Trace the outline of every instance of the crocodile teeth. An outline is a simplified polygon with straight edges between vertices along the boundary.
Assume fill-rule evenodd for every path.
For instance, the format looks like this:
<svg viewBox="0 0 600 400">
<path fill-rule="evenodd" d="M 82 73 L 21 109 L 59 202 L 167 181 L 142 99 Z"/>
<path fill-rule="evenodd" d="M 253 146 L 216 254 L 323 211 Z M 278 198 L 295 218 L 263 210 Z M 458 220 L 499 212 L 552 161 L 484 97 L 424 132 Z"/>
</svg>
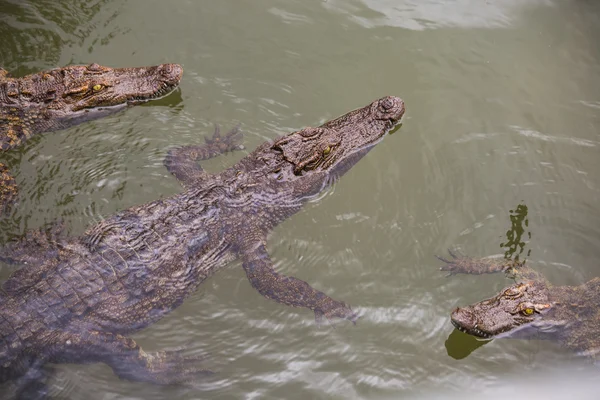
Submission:
<svg viewBox="0 0 600 400">
<path fill-rule="evenodd" d="M 452 323 L 455 327 L 455 328 L 464 333 L 468 334 L 482 338 L 489 339 L 493 337 L 494 336 L 490 334 L 482 331 L 483 330 L 478 329 L 476 325 L 473 329 L 467 329 L 452 321 Z"/>
</svg>

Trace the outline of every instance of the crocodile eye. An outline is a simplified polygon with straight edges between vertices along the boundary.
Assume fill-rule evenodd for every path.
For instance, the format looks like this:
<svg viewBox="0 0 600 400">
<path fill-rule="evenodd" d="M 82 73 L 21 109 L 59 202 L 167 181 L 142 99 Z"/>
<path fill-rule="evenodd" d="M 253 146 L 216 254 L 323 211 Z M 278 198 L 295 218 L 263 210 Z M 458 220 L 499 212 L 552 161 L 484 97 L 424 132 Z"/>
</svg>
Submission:
<svg viewBox="0 0 600 400">
<path fill-rule="evenodd" d="M 328 146 L 324 148 L 323 151 L 323 155 L 327 155 L 331 152 L 331 148 L 332 147 Z"/>
<path fill-rule="evenodd" d="M 534 313 L 534 309 L 528 307 L 523 310 L 523 313 L 526 315 L 532 315 Z"/>
<path fill-rule="evenodd" d="M 92 87 L 93 91 L 100 91 L 103 87 L 103 85 L 99 84 L 97 84 Z"/>
<path fill-rule="evenodd" d="M 504 291 L 504 295 L 507 297 L 511 297 L 512 298 L 522 295 L 521 291 L 517 288 L 512 287 L 510 288 L 509 288 Z"/>
</svg>

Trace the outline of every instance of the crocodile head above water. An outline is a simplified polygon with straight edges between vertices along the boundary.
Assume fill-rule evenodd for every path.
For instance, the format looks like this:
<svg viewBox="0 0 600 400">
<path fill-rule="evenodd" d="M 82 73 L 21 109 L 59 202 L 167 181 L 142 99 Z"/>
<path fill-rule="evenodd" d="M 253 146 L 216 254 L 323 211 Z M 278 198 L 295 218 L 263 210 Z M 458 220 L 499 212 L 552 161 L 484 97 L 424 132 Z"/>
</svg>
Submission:
<svg viewBox="0 0 600 400">
<path fill-rule="evenodd" d="M 305 197 L 317 194 L 325 185 L 334 181 L 348 170 L 388 133 L 399 124 L 405 112 L 404 101 L 397 97 L 386 96 L 362 108 L 357 109 L 315 128 L 309 127 L 285 136 L 275 141 L 271 146 L 271 151 L 275 151 L 277 157 L 272 169 L 276 179 L 284 184 L 290 184 L 295 188 L 294 192 Z"/>
<path fill-rule="evenodd" d="M 494 297 L 465 307 L 455 309 L 451 315 L 451 321 L 458 330 L 482 338 L 492 338 L 501 334 L 509 334 L 529 326 L 533 326 L 543 321 L 543 316 L 553 307 L 553 303 L 549 300 L 549 291 L 545 283 L 540 281 L 528 281 L 518 283 L 507 288 Z"/>
<path fill-rule="evenodd" d="M 18 79 L 18 88 L 13 85 L 7 86 L 7 93 L 8 99 L 25 106 L 37 103 L 51 103 L 51 109 L 55 111 L 62 110 L 66 112 L 71 111 L 129 104 L 135 104 L 157 98 L 167 94 L 177 87 L 182 76 L 183 70 L 181 66 L 176 64 L 163 64 L 149 67 L 113 68 L 98 65 L 94 63 L 89 65 L 74 65 L 42 72 Z"/>
<path fill-rule="evenodd" d="M 184 71 L 178 64 L 164 64 L 150 67 L 112 68 L 91 64 L 86 66 L 81 65 L 69 66 L 41 72 L 20 78 L 12 78 L 4 71 L 0 76 L 0 120 L 3 126 L 0 130 L 0 150 L 7 150 L 21 144 L 28 138 L 37 133 L 61 129 L 89 120 L 96 119 L 115 112 L 129 105 L 137 104 L 166 95 L 177 87 Z"/>
</svg>

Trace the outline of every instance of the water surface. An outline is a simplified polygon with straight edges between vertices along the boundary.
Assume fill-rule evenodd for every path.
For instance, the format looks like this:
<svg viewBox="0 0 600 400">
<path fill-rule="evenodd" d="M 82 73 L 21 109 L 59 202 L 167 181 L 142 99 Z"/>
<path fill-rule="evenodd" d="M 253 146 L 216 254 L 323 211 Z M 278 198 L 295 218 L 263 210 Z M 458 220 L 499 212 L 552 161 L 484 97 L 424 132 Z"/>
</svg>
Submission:
<svg viewBox="0 0 600 400">
<path fill-rule="evenodd" d="M 180 90 L 165 98 L 102 120 L 34 138 L 25 147 L 0 155 L 0 160 L 10 166 L 21 188 L 20 204 L 0 225 L 1 241 L 61 218 L 73 235 L 119 210 L 180 192 L 179 183 L 166 172 L 161 162 L 170 146 L 202 143 L 217 123 L 224 129 L 241 124 L 247 150 L 202 163 L 210 172 L 227 168 L 264 141 L 309 125 L 314 126 L 387 94 L 403 97 L 408 109 L 402 129 L 386 139 L 340 181 L 330 193 L 275 229 L 267 244 L 279 271 L 302 279 L 335 298 L 348 302 L 362 315 L 357 325 L 316 328 L 310 311 L 285 307 L 262 298 L 250 285 L 237 262 L 204 283 L 198 292 L 162 321 L 133 336 L 148 351 L 182 347 L 209 354 L 209 366 L 219 373 L 188 387 L 160 387 L 118 380 L 106 365 L 56 365 L 50 385 L 57 399 L 180 399 L 437 398 L 508 394 L 515 398 L 532 398 L 526 384 L 561 389 L 556 377 L 579 377 L 566 381 L 584 399 L 598 391 L 597 367 L 553 343 L 534 340 L 500 340 L 480 342 L 454 331 L 448 319 L 451 308 L 491 296 L 509 283 L 502 275 L 444 277 L 434 256 L 455 246 L 472 255 L 503 255 L 516 242 L 515 251 L 557 284 L 579 284 L 600 274 L 600 176 L 600 4 L 593 1 L 510 0 L 482 1 L 301 0 L 212 1 L 100 0 L 1 0 L 0 5 L 0 65 L 16 76 L 73 63 L 97 63 L 115 67 L 177 62 L 186 68 Z M 525 208 L 527 222 L 511 223 L 511 216 Z M 543 398 L 564 398 L 560 390 L 543 391 Z M 1 277 L 6 278 L 12 269 L 2 264 Z"/>
</svg>

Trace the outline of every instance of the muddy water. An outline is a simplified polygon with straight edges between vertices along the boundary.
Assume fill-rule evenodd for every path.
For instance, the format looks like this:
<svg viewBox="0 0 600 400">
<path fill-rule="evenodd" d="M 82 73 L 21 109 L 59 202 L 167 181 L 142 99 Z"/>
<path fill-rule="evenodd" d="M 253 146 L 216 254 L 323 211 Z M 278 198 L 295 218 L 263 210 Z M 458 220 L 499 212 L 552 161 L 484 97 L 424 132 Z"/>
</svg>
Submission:
<svg viewBox="0 0 600 400">
<path fill-rule="evenodd" d="M 555 284 L 578 284 L 599 275 L 600 239 L 600 53 L 600 6 L 594 1 L 399 1 L 381 0 L 275 1 L 96 0 L 29 1 L 1 0 L 0 5 L 0 65 L 17 76 L 57 66 L 94 62 L 115 67 L 177 62 L 186 68 L 180 90 L 165 98 L 98 121 L 38 137 L 20 149 L 0 155 L 15 174 L 21 190 L 19 207 L 0 223 L 1 241 L 61 218 L 72 234 L 79 234 L 91 224 L 129 206 L 172 195 L 182 189 L 161 164 L 169 146 L 202 143 L 217 123 L 225 129 L 240 124 L 247 150 L 203 163 L 213 173 L 231 165 L 264 141 L 337 116 L 387 94 L 404 97 L 408 109 L 403 128 L 375 149 L 340 181 L 329 194 L 277 228 L 269 239 L 269 249 L 279 271 L 305 280 L 325 292 L 352 305 L 362 315 L 358 323 L 316 328 L 310 312 L 268 302 L 251 288 L 238 262 L 220 272 L 166 319 L 134 335 L 147 351 L 181 347 L 209 354 L 207 365 L 218 373 L 189 386 L 160 387 L 118 380 L 106 365 L 59 365 L 53 369 L 49 383 L 53 397 L 66 399 L 327 398 L 429 398 L 497 396 L 556 398 L 593 398 L 598 389 L 597 366 L 551 343 L 534 340 L 498 340 L 482 343 L 453 330 L 448 318 L 451 308 L 491 296 L 510 282 L 500 275 L 444 277 L 434 256 L 455 246 L 472 255 L 517 255 L 545 273 Z M 2 279 L 10 275 L 11 267 L 2 264 Z M 0 391 L 10 396 L 11 385 L 2 385 Z"/>
</svg>

